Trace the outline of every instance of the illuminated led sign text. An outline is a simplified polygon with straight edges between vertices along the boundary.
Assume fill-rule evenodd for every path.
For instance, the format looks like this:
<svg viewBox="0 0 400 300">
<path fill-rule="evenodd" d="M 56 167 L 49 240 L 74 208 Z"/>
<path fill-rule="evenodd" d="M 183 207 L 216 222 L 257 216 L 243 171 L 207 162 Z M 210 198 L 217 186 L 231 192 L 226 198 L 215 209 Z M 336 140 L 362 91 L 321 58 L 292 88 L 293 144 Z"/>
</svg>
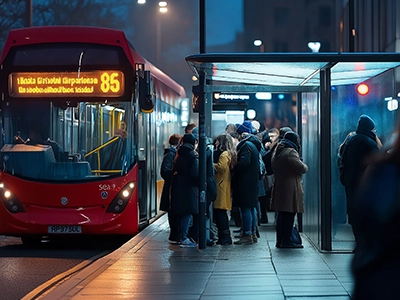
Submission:
<svg viewBox="0 0 400 300">
<path fill-rule="evenodd" d="M 121 71 L 109 70 L 100 70 L 102 71 L 76 72 L 25 72 L 11 73 L 9 76 L 9 92 L 11 97 L 21 98 L 44 97 L 119 97 L 123 95 L 125 86 L 124 79 L 124 75 Z"/>
</svg>

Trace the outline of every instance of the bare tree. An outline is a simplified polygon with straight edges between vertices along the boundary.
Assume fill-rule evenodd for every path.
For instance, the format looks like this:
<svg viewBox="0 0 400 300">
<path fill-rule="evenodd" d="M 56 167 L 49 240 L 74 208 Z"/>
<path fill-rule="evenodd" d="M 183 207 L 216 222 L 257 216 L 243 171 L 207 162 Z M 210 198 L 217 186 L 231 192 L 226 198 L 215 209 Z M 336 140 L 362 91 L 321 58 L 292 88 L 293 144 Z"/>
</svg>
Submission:
<svg viewBox="0 0 400 300">
<path fill-rule="evenodd" d="M 104 0 L 42 0 L 41 2 L 34 6 L 34 15 L 33 17 L 34 25 L 44 26 L 45 25 L 73 25 L 96 26 L 100 26 L 112 28 L 122 28 L 126 25 L 127 15 L 127 8 L 129 0 L 110 1 Z"/>
<path fill-rule="evenodd" d="M 23 27 L 26 25 L 28 16 L 27 13 L 27 0 L 0 0 L 0 46 L 2 50 L 2 48 L 9 31 L 11 29 Z"/>
<path fill-rule="evenodd" d="M 106 0 L 35 0 L 33 4 L 32 22 L 34 26 L 65 25 L 99 26 L 104 27 L 124 29 L 127 25 L 129 0 L 110 1 Z M 8 33 L 11 29 L 29 26 L 28 21 L 28 17 L 30 13 L 28 9 L 29 0 L 0 0 L 0 49 L 2 49 Z"/>
</svg>

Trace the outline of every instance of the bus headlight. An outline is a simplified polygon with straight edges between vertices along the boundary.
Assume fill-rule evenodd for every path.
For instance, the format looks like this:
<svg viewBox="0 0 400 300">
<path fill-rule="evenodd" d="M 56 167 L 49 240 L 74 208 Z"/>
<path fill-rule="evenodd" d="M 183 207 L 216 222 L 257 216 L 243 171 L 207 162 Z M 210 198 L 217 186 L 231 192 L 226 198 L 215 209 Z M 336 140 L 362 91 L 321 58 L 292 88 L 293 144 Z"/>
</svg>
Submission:
<svg viewBox="0 0 400 300">
<path fill-rule="evenodd" d="M 0 196 L 6 208 L 9 212 L 14 214 L 17 213 L 21 212 L 25 212 L 25 211 L 21 203 L 14 193 L 9 189 L 6 186 L 3 182 L 0 182 Z"/>
<path fill-rule="evenodd" d="M 127 205 L 135 188 L 135 184 L 134 182 L 130 182 L 121 189 L 121 190 L 115 197 L 107 209 L 107 212 L 118 213 L 119 213 L 123 212 Z"/>
</svg>

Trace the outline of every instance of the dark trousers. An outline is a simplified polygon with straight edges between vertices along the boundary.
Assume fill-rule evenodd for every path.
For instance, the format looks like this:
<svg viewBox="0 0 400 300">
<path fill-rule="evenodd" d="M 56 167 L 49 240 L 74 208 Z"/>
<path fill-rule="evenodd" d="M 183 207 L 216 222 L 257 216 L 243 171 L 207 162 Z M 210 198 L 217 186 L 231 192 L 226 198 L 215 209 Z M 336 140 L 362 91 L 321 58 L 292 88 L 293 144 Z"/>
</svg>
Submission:
<svg viewBox="0 0 400 300">
<path fill-rule="evenodd" d="M 213 215 L 214 221 L 217 227 L 218 231 L 222 231 L 229 230 L 229 221 L 227 213 L 227 211 L 222 209 L 213 209 Z"/>
<path fill-rule="evenodd" d="M 283 244 L 284 243 L 289 243 L 291 242 L 291 238 L 294 222 L 294 220 L 296 213 L 282 211 L 278 211 L 277 219 L 276 224 L 276 231 L 277 245 L 279 246 Z"/>
<path fill-rule="evenodd" d="M 170 229 L 169 240 L 174 241 L 180 241 L 181 239 L 181 218 L 170 212 L 169 214 L 168 212 L 168 221 Z"/>
<path fill-rule="evenodd" d="M 263 196 L 258 197 L 259 202 L 260 206 L 260 217 L 262 222 L 267 223 L 268 223 L 268 219 L 267 210 L 268 212 L 269 199 L 267 195 Z"/>
</svg>

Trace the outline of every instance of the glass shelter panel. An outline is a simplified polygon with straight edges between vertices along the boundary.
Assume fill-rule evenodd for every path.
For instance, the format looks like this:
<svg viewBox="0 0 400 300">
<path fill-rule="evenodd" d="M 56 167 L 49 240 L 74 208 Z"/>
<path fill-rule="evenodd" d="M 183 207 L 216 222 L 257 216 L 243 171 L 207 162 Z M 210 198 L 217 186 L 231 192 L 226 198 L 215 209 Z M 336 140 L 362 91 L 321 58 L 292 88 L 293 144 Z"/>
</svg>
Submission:
<svg viewBox="0 0 400 300">
<path fill-rule="evenodd" d="M 320 116 L 319 93 L 302 93 L 302 118 L 301 122 L 302 128 L 302 149 L 301 153 L 303 160 L 309 167 L 308 171 L 303 177 L 304 199 L 303 230 L 316 245 L 320 245 L 320 225 L 321 221 L 320 214 L 320 150 Z"/>
<path fill-rule="evenodd" d="M 357 88 L 358 84 L 336 86 L 332 86 L 332 93 L 331 148 L 332 158 L 331 163 L 332 167 L 331 171 L 332 179 L 331 185 L 332 205 L 332 250 L 337 250 L 352 251 L 354 248 L 354 238 L 351 227 L 348 222 L 347 213 L 347 202 L 344 187 L 340 182 L 339 177 L 340 176 L 337 164 L 337 155 L 339 146 L 350 132 L 356 130 L 360 115 L 365 114 L 371 117 L 375 122 L 377 131 L 376 133 L 383 144 L 383 151 L 388 148 L 396 123 L 397 110 L 395 68 L 363 82 L 368 85 L 369 91 L 366 95 L 362 95 L 357 92 Z"/>
</svg>

